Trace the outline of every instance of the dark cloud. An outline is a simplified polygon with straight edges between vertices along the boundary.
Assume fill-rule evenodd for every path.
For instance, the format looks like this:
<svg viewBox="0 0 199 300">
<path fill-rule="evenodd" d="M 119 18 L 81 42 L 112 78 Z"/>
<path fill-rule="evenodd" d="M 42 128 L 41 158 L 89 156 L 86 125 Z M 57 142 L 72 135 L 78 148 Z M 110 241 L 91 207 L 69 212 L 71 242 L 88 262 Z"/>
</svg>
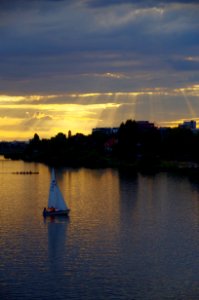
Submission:
<svg viewBox="0 0 199 300">
<path fill-rule="evenodd" d="M 164 6 L 170 4 L 193 4 L 197 5 L 199 4 L 198 0 L 188 0 L 190 1 L 184 0 L 28 0 L 30 1 L 24 0 L 1 0 L 0 3 L 0 12 L 4 11 L 5 10 L 24 10 L 28 8 L 35 7 L 40 8 L 40 9 L 49 7 L 49 9 L 54 8 L 58 5 L 64 3 L 67 5 L 78 5 L 87 6 L 91 8 L 98 8 L 123 5 L 128 4 L 129 4 L 135 7 L 140 7 L 144 8 L 151 7 L 159 7 Z"/>
<path fill-rule="evenodd" d="M 111 6 L 116 5 L 131 4 L 135 6 L 144 7 L 159 6 L 171 4 L 177 4 L 175 3 L 182 4 L 199 4 L 198 1 L 199 0 L 189 0 L 191 1 L 183 0 L 107 0 L 86 0 L 87 5 L 91 6 L 92 7 L 96 7 Z"/>
<path fill-rule="evenodd" d="M 86 1 L 76 0 L 72 1 L 60 0 L 33 0 L 29 1 L 21 0 L 2 0 L 0 4 L 0 34 L 1 38 L 0 51 L 1 58 L 0 63 L 0 93 L 62 93 L 76 91 L 123 91 L 135 90 L 142 87 L 153 87 L 157 85 L 167 86 L 174 85 L 173 76 L 175 71 L 175 77 L 180 79 L 175 83 L 191 83 L 192 77 L 188 71 L 193 70 L 195 81 L 199 79 L 197 72 L 198 64 L 193 60 L 185 61 L 185 57 L 196 57 L 198 53 L 199 39 L 198 6 L 185 7 L 179 4 L 198 4 L 198 1 L 175 1 L 180 5 L 170 6 L 174 1 L 126 1 L 117 0 L 111 1 Z M 126 75 L 120 78 L 102 75 L 108 73 L 112 74 L 121 73 Z M 158 8 L 160 3 L 166 7 Z"/>
<path fill-rule="evenodd" d="M 55 4 L 61 2 L 67 1 L 69 3 L 73 1 L 71 0 L 28 0 L 30 1 L 24 0 L 1 0 L 0 3 L 0 9 L 3 10 L 24 9 L 25 9 L 28 7 L 32 7 L 36 5 L 40 6 L 43 4 Z"/>
<path fill-rule="evenodd" d="M 191 60 L 187 59 L 175 59 L 172 61 L 172 65 L 175 70 L 180 71 L 198 71 L 199 69 L 199 58 L 197 61 L 190 59 Z"/>
</svg>

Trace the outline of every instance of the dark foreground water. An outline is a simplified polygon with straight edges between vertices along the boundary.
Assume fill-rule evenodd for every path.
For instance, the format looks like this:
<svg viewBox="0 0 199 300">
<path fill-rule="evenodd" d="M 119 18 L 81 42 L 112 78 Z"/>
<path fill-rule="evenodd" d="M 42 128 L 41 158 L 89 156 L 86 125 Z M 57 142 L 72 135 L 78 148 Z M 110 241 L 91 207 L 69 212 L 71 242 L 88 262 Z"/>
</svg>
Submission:
<svg viewBox="0 0 199 300">
<path fill-rule="evenodd" d="M 158 300 L 165 299 L 194 300 L 199 299 L 198 283 L 199 279 L 199 180 L 194 183 L 190 181 L 185 177 L 178 177 L 166 174 L 159 174 L 155 176 L 129 176 L 122 174 L 115 170 L 89 170 L 85 169 L 75 170 L 60 169 L 56 170 L 57 180 L 71 210 L 70 218 L 43 219 L 42 214 L 43 207 L 46 206 L 50 179 L 50 171 L 46 166 L 39 164 L 29 164 L 21 162 L 0 161 L 0 299 L 5 300 L 58 299 L 98 300 L 121 299 L 127 300 L 134 299 Z M 40 175 L 16 175 L 11 172 L 37 170 Z"/>
</svg>

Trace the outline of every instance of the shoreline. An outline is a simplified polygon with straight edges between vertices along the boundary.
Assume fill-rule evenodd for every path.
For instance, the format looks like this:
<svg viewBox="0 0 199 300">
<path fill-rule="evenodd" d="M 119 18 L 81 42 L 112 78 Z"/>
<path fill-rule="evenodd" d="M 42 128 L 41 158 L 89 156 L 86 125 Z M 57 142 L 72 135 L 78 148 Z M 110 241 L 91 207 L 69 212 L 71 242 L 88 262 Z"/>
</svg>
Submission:
<svg viewBox="0 0 199 300">
<path fill-rule="evenodd" d="M 58 167 L 65 167 L 77 169 L 81 168 L 94 169 L 106 169 L 108 168 L 117 169 L 121 171 L 125 171 L 131 173 L 138 173 L 153 174 L 162 172 L 166 172 L 173 173 L 181 175 L 197 175 L 199 179 L 199 164 L 194 161 L 188 161 L 166 160 L 138 160 L 131 162 L 126 161 L 117 159 L 108 159 L 104 157 L 98 160 L 90 162 L 79 161 L 77 162 L 71 161 L 70 162 L 63 161 L 57 158 L 49 159 L 46 160 L 20 157 L 16 157 L 11 155 L 4 155 L 5 159 L 9 159 L 14 161 L 17 160 L 21 160 L 25 162 L 41 163 L 49 166 Z"/>
</svg>

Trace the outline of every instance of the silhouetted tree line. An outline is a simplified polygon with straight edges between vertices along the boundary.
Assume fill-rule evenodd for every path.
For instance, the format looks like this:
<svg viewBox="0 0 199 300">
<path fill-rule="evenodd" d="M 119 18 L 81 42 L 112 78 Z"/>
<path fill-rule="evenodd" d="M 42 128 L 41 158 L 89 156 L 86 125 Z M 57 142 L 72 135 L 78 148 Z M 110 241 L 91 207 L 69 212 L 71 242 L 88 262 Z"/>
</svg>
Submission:
<svg viewBox="0 0 199 300">
<path fill-rule="evenodd" d="M 94 132 L 90 135 L 86 136 L 82 134 L 78 134 L 66 137 L 64 133 L 58 133 L 56 136 L 49 139 L 41 139 L 36 133 L 26 146 L 21 147 L 20 150 L 15 147 L 13 151 L 6 151 L 5 143 L 0 145 L 0 151 L 8 157 L 22 159 L 26 161 L 32 161 L 43 162 L 50 165 L 59 165 L 75 167 L 114 167 L 131 166 L 137 169 L 164 168 L 174 165 L 174 163 L 185 162 L 199 163 L 199 131 L 194 131 L 188 128 L 170 128 L 164 129 L 153 126 L 148 128 L 140 126 L 136 121 L 129 120 L 121 124 L 117 133 Z"/>
</svg>

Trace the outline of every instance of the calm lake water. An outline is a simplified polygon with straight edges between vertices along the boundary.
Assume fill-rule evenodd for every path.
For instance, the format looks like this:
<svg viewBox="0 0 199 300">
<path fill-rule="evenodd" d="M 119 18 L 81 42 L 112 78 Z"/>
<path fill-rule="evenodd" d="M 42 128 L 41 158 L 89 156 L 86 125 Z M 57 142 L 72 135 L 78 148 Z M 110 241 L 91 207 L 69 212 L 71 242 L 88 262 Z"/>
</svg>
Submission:
<svg viewBox="0 0 199 300">
<path fill-rule="evenodd" d="M 114 299 L 131 300 L 144 299 L 148 300 L 177 299 L 181 300 L 185 299 L 192 300 L 199 299 L 198 281 L 199 277 L 198 259 L 199 247 L 199 181 L 191 182 L 188 178 L 175 176 L 163 173 L 153 176 L 136 175 L 128 176 L 115 170 L 63 169 L 56 169 L 57 181 L 71 211 L 69 218 L 44 219 L 42 215 L 43 207 L 47 205 L 48 192 L 50 181 L 50 170 L 46 165 L 0 160 L 0 299 L 7 299 L 11 300 L 52 299 L 105 300 Z M 29 171 L 39 171 L 39 175 L 17 175 L 12 172 Z"/>
</svg>

